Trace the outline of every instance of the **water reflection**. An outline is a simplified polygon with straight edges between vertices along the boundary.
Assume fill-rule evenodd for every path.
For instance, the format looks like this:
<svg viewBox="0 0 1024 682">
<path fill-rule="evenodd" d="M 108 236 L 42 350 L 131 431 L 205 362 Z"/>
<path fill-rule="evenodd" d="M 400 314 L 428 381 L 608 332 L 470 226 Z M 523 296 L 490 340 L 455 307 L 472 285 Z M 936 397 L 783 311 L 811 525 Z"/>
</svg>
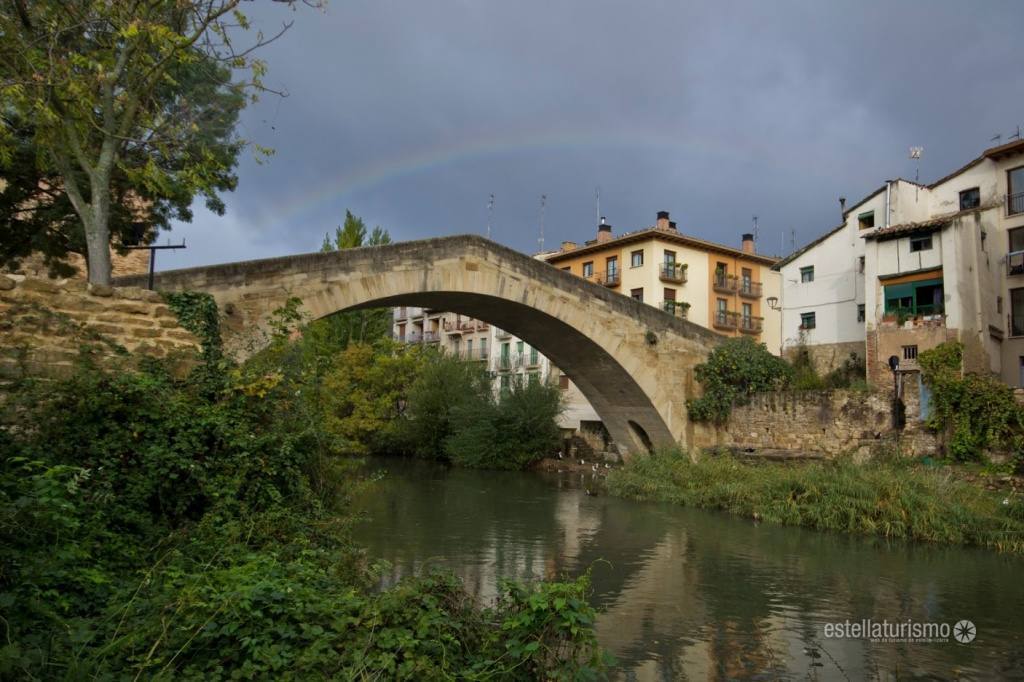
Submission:
<svg viewBox="0 0 1024 682">
<path fill-rule="evenodd" d="M 433 564 L 453 568 L 477 599 L 492 600 L 499 577 L 551 577 L 592 568 L 599 640 L 619 658 L 619 677 L 640 680 L 774 678 L 851 679 L 903 677 L 1024 677 L 1024 590 L 1019 586 L 1024 561 L 980 551 L 887 543 L 752 523 L 708 512 L 584 495 L 578 476 L 450 470 L 413 461 L 389 460 L 373 464 L 389 470 L 387 481 L 361 502 L 371 519 L 358 528 L 358 539 L 373 557 L 388 560 L 387 583 Z M 978 626 L 978 637 L 973 643 L 873 643 L 867 640 L 824 640 L 826 622 L 866 619 L 950 622 L 968 618 Z"/>
</svg>

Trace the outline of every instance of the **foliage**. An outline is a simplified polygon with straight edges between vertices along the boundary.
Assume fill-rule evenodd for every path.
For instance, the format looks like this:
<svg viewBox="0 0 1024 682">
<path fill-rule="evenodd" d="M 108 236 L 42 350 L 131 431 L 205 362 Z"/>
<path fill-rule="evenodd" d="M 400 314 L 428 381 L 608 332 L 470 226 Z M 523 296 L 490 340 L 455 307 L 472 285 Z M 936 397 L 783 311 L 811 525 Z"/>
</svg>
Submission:
<svg viewBox="0 0 1024 682">
<path fill-rule="evenodd" d="M 169 308 L 173 311 L 182 327 L 191 332 L 200 340 L 207 362 L 216 362 L 221 360 L 223 354 L 219 310 L 213 297 L 209 293 L 188 291 L 186 292 L 166 292 L 162 295 Z"/>
<path fill-rule="evenodd" d="M 314 341 L 322 346 L 343 349 L 351 342 L 368 343 L 375 343 L 391 335 L 392 314 L 390 308 L 348 311 L 337 313 L 311 323 L 305 332 L 313 337 Z M 365 224 L 362 219 L 347 210 L 343 226 L 337 227 L 334 242 L 326 234 L 320 251 L 327 252 L 352 248 L 390 244 L 391 240 L 389 233 L 379 226 L 374 228 L 368 240 Z"/>
<path fill-rule="evenodd" d="M 855 353 L 851 353 L 844 361 L 843 364 L 829 372 L 823 379 L 824 387 L 829 388 L 846 388 L 861 389 L 866 388 L 866 363 L 863 357 Z"/>
<path fill-rule="evenodd" d="M 556 420 L 563 408 L 561 392 L 557 386 L 537 381 L 515 380 L 495 397 L 492 392 L 459 403 L 454 407 L 451 418 L 451 432 L 444 441 L 444 452 L 454 464 L 471 468 L 523 469 L 559 448 L 560 432 Z"/>
<path fill-rule="evenodd" d="M 157 362 L 138 373 L 111 373 L 86 365 L 69 380 L 25 389 L 3 404 L 0 434 L 0 600 L 5 636 L 0 645 L 0 678 L 275 678 L 504 679 L 589 678 L 599 673 L 604 661 L 595 644 L 586 578 L 564 584 L 506 585 L 494 608 L 478 609 L 451 574 L 421 576 L 379 593 L 348 536 L 350 495 L 363 485 L 333 452 L 335 442 L 322 432 L 317 381 L 325 374 L 289 334 L 286 309 L 270 349 L 256 361 L 223 374 L 220 391 L 210 391 L 206 381 L 177 380 Z M 349 349 L 352 364 L 365 360 L 365 346 Z M 363 390 L 363 378 L 352 374 L 350 388 Z"/>
<path fill-rule="evenodd" d="M 920 353 L 918 359 L 924 380 L 932 390 L 932 412 L 926 424 L 932 429 L 946 434 L 948 453 L 958 461 L 980 460 L 987 450 L 999 448 L 1020 451 L 1024 445 L 1024 412 L 1016 401 L 1010 388 L 992 376 L 962 372 L 963 345 L 958 342 L 946 342 L 934 348 Z"/>
<path fill-rule="evenodd" d="M 1001 497 L 935 469 L 909 463 L 879 461 L 858 465 L 847 459 L 791 465 L 769 462 L 747 463 L 728 456 L 714 457 L 706 456 L 694 463 L 684 451 L 665 451 L 650 456 L 633 458 L 623 469 L 611 472 L 606 482 L 610 493 L 631 499 L 664 501 L 687 506 L 714 509 L 768 522 L 842 532 L 943 543 L 975 545 L 1015 553 L 1024 552 L 1024 521 L 1018 515 L 1020 501 L 1003 505 Z"/>
<path fill-rule="evenodd" d="M 423 367 L 416 379 L 410 387 L 408 396 L 407 417 L 400 426 L 402 440 L 413 454 L 430 459 L 447 459 L 446 441 L 454 431 L 454 413 L 464 406 L 467 411 L 477 405 L 493 401 L 490 379 L 485 371 L 476 364 L 443 354 L 435 354 Z"/>
<path fill-rule="evenodd" d="M 708 421 L 719 423 L 726 421 L 734 404 L 742 404 L 754 393 L 782 388 L 790 384 L 793 378 L 793 369 L 783 360 L 771 354 L 763 343 L 759 344 L 748 337 L 726 339 L 713 350 L 706 361 L 695 368 L 695 376 L 705 389 L 702 396 L 688 402 L 690 417 L 696 421 Z"/>
<path fill-rule="evenodd" d="M 383 340 L 375 346 L 353 342 L 336 357 L 332 367 L 325 374 L 319 399 L 324 409 L 324 429 L 339 439 L 342 451 L 348 454 L 386 454 L 398 451 L 400 437 L 399 424 L 405 413 L 408 392 L 427 359 L 419 346 L 406 346 Z"/>
<path fill-rule="evenodd" d="M 15 0 L 0 11 L 0 62 L 4 71 L 2 94 L 10 115 L 0 133 L 0 161 L 10 164 L 26 141 L 35 151 L 36 173 L 52 187 L 58 187 L 81 223 L 82 233 L 75 228 L 68 237 L 85 241 L 91 282 L 109 283 L 111 225 L 125 225 L 124 221 L 112 221 L 111 205 L 141 213 L 141 222 L 166 226 L 170 218 L 189 219 L 191 199 L 201 194 L 212 211 L 224 211 L 217 193 L 235 188 L 234 166 L 244 143 L 233 131 L 247 97 L 263 90 L 261 80 L 266 65 L 254 58 L 252 50 L 269 41 L 259 34 L 250 46 L 240 45 L 240 36 L 250 25 L 239 9 L 242 0 L 161 0 L 141 4 L 92 0 L 26 2 Z M 33 122 L 30 129 L 11 124 L 12 120 Z M 231 75 L 247 72 L 250 78 L 234 82 Z"/>
</svg>

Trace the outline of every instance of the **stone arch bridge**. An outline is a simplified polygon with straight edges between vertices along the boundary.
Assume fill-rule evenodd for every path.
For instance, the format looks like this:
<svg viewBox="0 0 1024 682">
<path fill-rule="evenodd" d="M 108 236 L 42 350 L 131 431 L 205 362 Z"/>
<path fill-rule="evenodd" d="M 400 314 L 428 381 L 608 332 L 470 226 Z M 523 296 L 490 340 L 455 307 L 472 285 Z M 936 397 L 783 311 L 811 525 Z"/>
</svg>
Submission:
<svg viewBox="0 0 1024 682">
<path fill-rule="evenodd" d="M 416 306 L 460 313 L 491 323 L 518 336 L 543 353 L 576 384 L 598 413 L 615 441 L 631 453 L 663 445 L 694 443 L 694 429 L 687 419 L 685 400 L 695 392 L 693 369 L 722 337 L 704 328 L 557 269 L 545 263 L 477 236 L 456 236 L 160 272 L 154 281 L 157 289 L 167 291 L 197 290 L 211 293 L 223 313 L 228 344 L 253 328 L 265 328 L 268 316 L 290 297 L 298 297 L 314 320 L 343 310 L 376 307 Z M 119 285 L 145 286 L 145 277 L 119 278 Z"/>
</svg>

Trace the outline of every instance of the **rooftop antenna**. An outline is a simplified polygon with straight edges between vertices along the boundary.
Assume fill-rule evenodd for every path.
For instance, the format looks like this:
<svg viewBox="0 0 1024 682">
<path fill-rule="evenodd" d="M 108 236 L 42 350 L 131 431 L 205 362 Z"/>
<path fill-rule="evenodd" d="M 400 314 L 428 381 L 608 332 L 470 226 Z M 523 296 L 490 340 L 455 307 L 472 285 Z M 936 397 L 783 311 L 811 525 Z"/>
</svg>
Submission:
<svg viewBox="0 0 1024 682">
<path fill-rule="evenodd" d="M 758 239 L 758 216 L 754 215 L 753 218 L 753 238 L 756 246 Z"/>
<path fill-rule="evenodd" d="M 487 228 L 486 235 L 488 240 L 492 239 L 491 238 L 491 231 L 493 210 L 495 198 L 493 193 L 489 195 L 488 208 L 488 213 Z"/>
<path fill-rule="evenodd" d="M 990 142 L 995 142 L 998 144 L 1001 140 L 1002 136 L 1001 134 L 997 134 L 990 138 Z"/>
<path fill-rule="evenodd" d="M 791 251 L 789 252 L 795 252 L 795 229 L 791 229 L 790 232 L 790 242 L 791 246 L 790 247 Z"/>
<path fill-rule="evenodd" d="M 923 147 L 917 146 L 911 146 L 909 152 L 909 158 L 918 162 L 915 169 L 915 203 L 918 199 L 919 187 L 919 163 L 923 153 Z M 887 214 L 884 225 L 889 226 L 889 217 Z"/>
<path fill-rule="evenodd" d="M 1021 139 L 1020 126 L 1016 126 L 1016 132 L 1012 135 L 1008 136 L 1008 140 Z"/>
<path fill-rule="evenodd" d="M 596 207 L 596 219 L 599 224 L 600 221 L 601 214 L 600 211 L 600 188 L 598 185 L 595 189 Z"/>
<path fill-rule="evenodd" d="M 544 251 L 544 225 L 546 201 L 546 194 L 542 194 L 540 204 L 539 240 L 538 240 L 540 253 Z"/>
</svg>

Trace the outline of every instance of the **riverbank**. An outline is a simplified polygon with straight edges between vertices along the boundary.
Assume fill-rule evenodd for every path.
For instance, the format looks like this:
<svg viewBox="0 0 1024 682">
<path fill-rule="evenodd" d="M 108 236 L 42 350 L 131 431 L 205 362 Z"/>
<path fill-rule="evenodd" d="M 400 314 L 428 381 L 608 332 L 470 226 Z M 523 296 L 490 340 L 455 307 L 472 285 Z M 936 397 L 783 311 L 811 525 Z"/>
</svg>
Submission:
<svg viewBox="0 0 1024 682">
<path fill-rule="evenodd" d="M 1024 553 L 1024 500 L 1016 495 L 994 494 L 938 468 L 903 462 L 876 462 L 858 465 L 846 460 L 792 463 L 764 462 L 751 463 L 727 456 L 704 456 L 695 464 L 685 452 L 671 451 L 633 459 L 624 468 L 612 471 L 607 478 L 607 490 L 612 495 L 635 500 L 668 502 L 681 505 L 722 511 L 758 521 L 855 534 L 950 544 L 972 545 L 1012 553 Z"/>
</svg>

